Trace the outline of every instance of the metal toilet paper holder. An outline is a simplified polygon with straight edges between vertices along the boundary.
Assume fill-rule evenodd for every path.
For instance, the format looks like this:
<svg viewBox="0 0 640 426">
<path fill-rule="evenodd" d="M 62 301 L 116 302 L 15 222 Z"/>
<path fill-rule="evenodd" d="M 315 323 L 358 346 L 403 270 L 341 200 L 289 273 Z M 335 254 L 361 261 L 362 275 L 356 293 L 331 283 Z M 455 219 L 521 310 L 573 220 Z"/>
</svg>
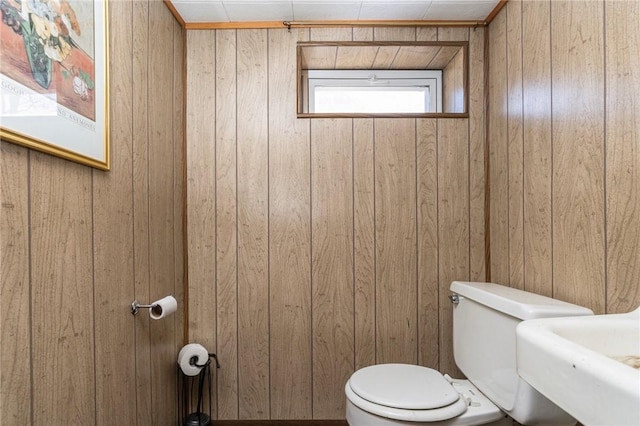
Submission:
<svg viewBox="0 0 640 426">
<path fill-rule="evenodd" d="M 131 304 L 131 313 L 135 316 L 140 308 L 144 308 L 149 309 L 149 314 L 151 319 L 158 320 L 163 318 L 176 312 L 177 308 L 177 300 L 171 294 L 150 304 L 141 304 L 135 299 Z"/>
<path fill-rule="evenodd" d="M 151 309 L 156 305 L 152 304 L 149 305 L 141 304 L 136 300 L 134 300 L 131 304 L 131 312 L 134 316 L 135 315 L 137 314 L 139 309 L 142 308 Z"/>
</svg>

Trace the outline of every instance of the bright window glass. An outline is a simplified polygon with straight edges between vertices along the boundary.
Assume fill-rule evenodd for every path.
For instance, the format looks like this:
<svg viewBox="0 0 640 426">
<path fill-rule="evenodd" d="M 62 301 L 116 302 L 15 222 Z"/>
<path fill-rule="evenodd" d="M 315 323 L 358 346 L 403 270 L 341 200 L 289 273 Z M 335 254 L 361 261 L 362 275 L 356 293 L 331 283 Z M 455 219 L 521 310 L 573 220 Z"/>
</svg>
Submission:
<svg viewBox="0 0 640 426">
<path fill-rule="evenodd" d="M 388 87 L 380 88 L 374 87 L 370 88 L 364 87 L 315 87 L 313 111 L 324 113 L 423 113 L 430 110 L 430 87 Z"/>
<path fill-rule="evenodd" d="M 306 90 L 308 102 L 307 106 L 308 112 L 315 113 L 419 113 L 442 112 L 442 71 L 368 70 L 309 70 L 306 74 Z"/>
</svg>

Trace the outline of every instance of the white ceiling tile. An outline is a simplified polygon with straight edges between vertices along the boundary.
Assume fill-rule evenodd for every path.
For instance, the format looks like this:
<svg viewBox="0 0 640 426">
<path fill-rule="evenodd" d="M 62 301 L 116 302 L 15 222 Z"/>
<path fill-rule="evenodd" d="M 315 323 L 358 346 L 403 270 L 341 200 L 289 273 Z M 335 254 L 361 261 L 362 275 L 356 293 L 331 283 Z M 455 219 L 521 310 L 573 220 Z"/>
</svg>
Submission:
<svg viewBox="0 0 640 426">
<path fill-rule="evenodd" d="M 431 0 L 400 0 L 396 1 L 392 0 L 362 0 L 362 4 L 374 3 L 391 5 L 390 6 L 392 7 L 397 4 L 406 3 L 411 3 L 425 5 L 429 5 L 431 2 Z"/>
<path fill-rule="evenodd" d="M 479 3 L 483 3 L 492 2 L 489 0 L 432 0 L 432 3 L 447 4 L 468 4 Z M 493 2 L 497 4 L 497 1 Z"/>
<path fill-rule="evenodd" d="M 484 20 L 498 4 L 498 0 L 170 0 L 185 22 L 207 22 L 211 23 L 235 21 L 319 20 L 471 20 Z"/>
<path fill-rule="evenodd" d="M 224 0 L 224 7 L 231 21 L 268 21 L 293 20 L 293 9 L 290 1 L 270 1 L 270 2 L 251 0 L 252 1 L 242 0 L 232 0 L 234 1 Z"/>
<path fill-rule="evenodd" d="M 370 1 L 368 2 L 363 2 L 360 13 L 359 19 L 364 20 L 421 20 L 426 13 L 429 7 L 429 2 L 399 1 L 389 2 Z"/>
<path fill-rule="evenodd" d="M 346 4 L 356 4 L 360 5 L 363 0 L 291 0 L 294 5 L 298 4 L 304 7 L 311 4 L 321 5 Z"/>
<path fill-rule="evenodd" d="M 302 2 L 295 0 L 293 4 L 294 20 L 357 20 L 360 9 L 360 2 L 330 1 L 306 2 Z"/>
<path fill-rule="evenodd" d="M 229 19 L 221 2 L 205 1 L 195 1 L 187 1 L 173 2 L 174 6 L 185 22 L 228 22 Z"/>
<path fill-rule="evenodd" d="M 484 20 L 491 12 L 496 5 L 496 1 L 471 1 L 449 0 L 437 0 L 433 1 L 423 19 L 428 20 Z"/>
</svg>

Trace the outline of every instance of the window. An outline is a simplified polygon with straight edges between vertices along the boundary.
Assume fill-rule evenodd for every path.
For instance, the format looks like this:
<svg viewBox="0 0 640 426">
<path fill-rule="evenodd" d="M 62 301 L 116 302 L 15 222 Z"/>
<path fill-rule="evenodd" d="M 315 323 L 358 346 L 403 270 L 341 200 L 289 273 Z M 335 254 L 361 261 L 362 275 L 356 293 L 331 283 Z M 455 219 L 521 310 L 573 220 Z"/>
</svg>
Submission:
<svg viewBox="0 0 640 426">
<path fill-rule="evenodd" d="M 385 113 L 414 114 L 442 112 L 442 70 L 306 70 L 302 72 L 304 92 L 302 105 L 307 113 L 359 113 L 372 114 Z"/>
<path fill-rule="evenodd" d="M 364 117 L 433 117 L 468 118 L 468 41 L 297 41 L 296 113 L 299 118 Z"/>
</svg>

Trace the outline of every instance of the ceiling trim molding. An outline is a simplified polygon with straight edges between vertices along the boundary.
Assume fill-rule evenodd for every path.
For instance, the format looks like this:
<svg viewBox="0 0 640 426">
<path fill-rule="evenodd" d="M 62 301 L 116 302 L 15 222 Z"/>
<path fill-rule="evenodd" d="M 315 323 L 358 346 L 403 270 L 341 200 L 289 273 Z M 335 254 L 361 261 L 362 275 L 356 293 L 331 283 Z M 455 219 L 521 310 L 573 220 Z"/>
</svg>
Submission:
<svg viewBox="0 0 640 426">
<path fill-rule="evenodd" d="M 489 25 L 506 4 L 509 0 L 500 0 L 499 2 L 489 15 L 487 17 L 485 20 L 486 25 Z"/>
<path fill-rule="evenodd" d="M 182 27 L 187 30 L 243 29 L 298 28 L 318 28 L 341 27 L 483 27 L 489 24 L 506 4 L 509 0 L 501 0 L 487 17 L 484 21 L 471 21 L 463 20 L 459 21 L 445 20 L 355 20 L 313 21 L 258 21 L 236 22 L 185 22 L 170 0 L 162 0 Z"/>
<path fill-rule="evenodd" d="M 286 27 L 295 28 L 293 27 L 301 28 L 344 27 L 434 27 L 471 27 L 486 26 L 485 21 L 481 21 L 463 20 L 459 21 L 445 20 L 359 20 L 355 21 L 284 21 L 283 23 Z"/>
<path fill-rule="evenodd" d="M 183 24 L 184 28 L 188 30 L 239 29 L 300 28 L 363 27 L 482 27 L 487 25 L 486 21 L 411 21 L 383 20 L 369 21 L 359 20 L 357 21 L 260 21 L 238 22 L 211 22 L 189 23 Z"/>
<path fill-rule="evenodd" d="M 190 30 L 200 30 L 223 29 L 259 29 L 282 28 L 287 28 L 287 25 L 282 21 L 253 21 L 241 22 L 238 21 L 234 22 L 194 22 L 186 23 L 185 29 Z"/>
<path fill-rule="evenodd" d="M 169 0 L 163 0 L 164 3 L 168 8 L 174 17 L 180 24 L 183 28 L 186 28 L 186 24 L 182 17 L 175 8 L 174 4 Z"/>
</svg>

